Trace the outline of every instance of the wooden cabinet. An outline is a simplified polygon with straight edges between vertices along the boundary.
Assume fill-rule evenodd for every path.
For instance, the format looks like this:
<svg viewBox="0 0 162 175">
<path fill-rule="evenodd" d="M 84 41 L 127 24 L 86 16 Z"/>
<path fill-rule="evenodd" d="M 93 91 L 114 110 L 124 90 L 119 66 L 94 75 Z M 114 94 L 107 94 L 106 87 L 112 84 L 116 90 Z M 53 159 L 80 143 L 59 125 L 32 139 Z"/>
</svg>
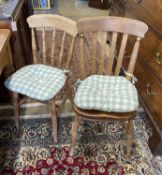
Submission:
<svg viewBox="0 0 162 175">
<path fill-rule="evenodd" d="M 28 9 L 30 9 L 28 6 L 28 1 L 24 0 L 9 0 L 1 6 L 0 7 L 0 28 L 7 28 L 11 30 L 12 31 L 11 44 L 12 53 L 13 55 L 14 65 L 16 69 L 16 70 L 27 64 L 29 64 L 31 61 L 31 48 L 30 35 L 30 31 L 26 21 L 26 18 L 30 15 Z M 16 24 L 16 28 L 14 29 L 11 25 L 15 23 Z"/>
<path fill-rule="evenodd" d="M 11 53 L 10 46 L 9 42 L 11 34 L 10 30 L 6 29 L 0 29 L 0 74 L 1 76 L 1 71 L 2 73 L 4 67 L 9 64 L 13 65 L 12 64 L 12 58 Z"/>
<path fill-rule="evenodd" d="M 153 129 L 153 135 L 149 139 L 149 145 L 151 149 L 154 154 L 162 154 L 162 100 L 161 102 L 162 94 L 162 36 L 162 4 L 161 0 L 111 0 L 110 9 L 110 15 L 119 16 L 123 16 L 135 19 L 138 19 L 147 23 L 149 27 L 149 30 L 146 35 L 144 39 L 142 40 L 139 54 L 137 64 L 135 70 L 135 75 L 138 80 L 136 84 L 140 97 L 141 102 L 145 109 L 151 122 Z M 128 52 L 126 57 L 129 58 L 129 54 Z M 131 39 L 130 42 L 130 47 L 131 45 Z M 123 61 L 126 62 L 126 59 Z"/>
<path fill-rule="evenodd" d="M 120 0 L 111 0 L 110 3 L 110 15 L 115 16 L 124 16 L 125 10 L 125 2 Z"/>
<path fill-rule="evenodd" d="M 89 0 L 88 3 L 89 7 L 92 7 L 100 9 L 108 9 L 109 5 L 108 0 Z"/>
<path fill-rule="evenodd" d="M 30 35 L 30 31 L 27 22 L 26 23 L 26 18 L 33 13 L 32 10 L 30 1 L 26 0 L 8 0 L 2 5 L 0 5 L 0 28 L 3 29 L 9 29 L 12 31 L 10 43 L 11 45 L 11 50 L 13 58 L 13 64 L 16 71 L 25 65 L 26 65 L 31 63 L 32 57 Z M 7 102 L 9 101 L 9 97 L 8 92 L 3 85 L 4 80 L 5 78 L 3 74 L 0 77 L 0 92 L 1 90 L 0 97 L 0 103 Z"/>
</svg>

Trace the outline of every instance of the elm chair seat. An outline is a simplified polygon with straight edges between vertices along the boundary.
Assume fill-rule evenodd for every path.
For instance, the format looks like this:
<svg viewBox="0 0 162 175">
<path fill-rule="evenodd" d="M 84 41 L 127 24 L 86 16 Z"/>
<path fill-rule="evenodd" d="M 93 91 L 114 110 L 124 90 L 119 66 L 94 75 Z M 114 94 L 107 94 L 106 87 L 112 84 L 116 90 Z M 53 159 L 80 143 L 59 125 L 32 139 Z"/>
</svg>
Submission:
<svg viewBox="0 0 162 175">
<path fill-rule="evenodd" d="M 10 77 L 5 81 L 5 86 L 10 90 L 27 96 L 34 99 L 42 101 L 47 101 L 52 99 L 63 87 L 65 83 L 66 79 L 64 72 L 60 69 L 45 65 L 38 64 L 34 64 L 34 65 L 25 66 L 16 72 Z"/>
<path fill-rule="evenodd" d="M 138 96 L 137 91 L 133 84 L 124 77 L 107 76 L 99 75 L 92 75 L 87 78 L 80 83 L 76 92 L 74 102 L 77 107 L 82 109 L 89 110 L 95 110 L 109 112 L 130 112 L 136 110 L 138 106 Z"/>
</svg>

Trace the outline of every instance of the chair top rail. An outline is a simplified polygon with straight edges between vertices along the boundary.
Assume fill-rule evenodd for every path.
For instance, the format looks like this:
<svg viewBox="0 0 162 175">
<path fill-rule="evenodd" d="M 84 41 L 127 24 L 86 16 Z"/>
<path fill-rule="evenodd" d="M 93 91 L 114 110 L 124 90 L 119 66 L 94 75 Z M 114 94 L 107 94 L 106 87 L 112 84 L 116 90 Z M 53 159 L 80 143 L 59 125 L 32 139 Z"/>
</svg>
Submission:
<svg viewBox="0 0 162 175">
<path fill-rule="evenodd" d="M 29 16 L 27 19 L 27 21 L 29 25 L 30 28 L 47 27 L 51 27 L 61 30 L 65 31 L 71 35 L 74 36 L 78 35 L 77 34 L 76 22 L 72 20 L 66 18 L 62 16 L 49 14 L 37 14 L 35 15 Z"/>
<path fill-rule="evenodd" d="M 130 35 L 134 35 L 140 37 L 144 37 L 144 36 L 148 29 L 148 26 L 143 22 L 136 20 L 123 17 L 107 16 L 101 16 L 97 17 L 86 17 L 79 20 L 77 25 L 78 31 L 78 33 L 89 32 L 104 31 L 126 33 Z"/>
</svg>

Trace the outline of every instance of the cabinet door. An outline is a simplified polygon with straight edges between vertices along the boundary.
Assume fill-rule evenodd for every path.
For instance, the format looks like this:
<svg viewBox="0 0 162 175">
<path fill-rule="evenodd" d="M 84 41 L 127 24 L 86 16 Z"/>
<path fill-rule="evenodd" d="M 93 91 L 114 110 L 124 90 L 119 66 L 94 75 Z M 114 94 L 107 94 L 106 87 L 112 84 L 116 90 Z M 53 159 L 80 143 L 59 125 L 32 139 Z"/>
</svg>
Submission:
<svg viewBox="0 0 162 175">
<path fill-rule="evenodd" d="M 30 3 L 28 6 L 28 1 L 26 0 L 20 0 L 22 1 L 18 1 L 17 5 L 16 5 L 12 15 L 13 16 L 13 20 L 16 22 L 17 30 L 13 31 L 12 32 L 11 40 L 10 40 L 12 56 L 13 58 L 13 64 L 15 68 L 15 70 L 17 70 L 26 65 L 31 63 L 32 61 L 32 57 L 30 35 L 30 31 L 26 21 L 26 18 L 33 12 L 29 9 L 31 8 Z M 0 103 L 9 102 L 9 94 L 8 90 L 4 87 L 5 76 L 2 72 L 2 74 L 0 77 Z M 7 19 L 0 20 L 0 28 L 7 28 L 12 30 L 11 23 L 11 19 L 5 18 Z"/>
<path fill-rule="evenodd" d="M 126 9 L 139 19 L 140 19 L 146 22 L 156 31 L 161 35 L 162 35 L 162 22 L 161 18 L 162 12 L 162 1 L 160 0 L 130 0 L 126 0 Z"/>
<path fill-rule="evenodd" d="M 161 81 L 162 79 L 162 42 L 158 36 L 153 32 L 151 31 L 153 30 L 149 30 L 147 33 L 146 37 L 142 40 L 141 51 L 141 52 L 144 56 L 144 57 L 147 62 L 147 63 L 150 67 L 152 71 Z"/>
</svg>

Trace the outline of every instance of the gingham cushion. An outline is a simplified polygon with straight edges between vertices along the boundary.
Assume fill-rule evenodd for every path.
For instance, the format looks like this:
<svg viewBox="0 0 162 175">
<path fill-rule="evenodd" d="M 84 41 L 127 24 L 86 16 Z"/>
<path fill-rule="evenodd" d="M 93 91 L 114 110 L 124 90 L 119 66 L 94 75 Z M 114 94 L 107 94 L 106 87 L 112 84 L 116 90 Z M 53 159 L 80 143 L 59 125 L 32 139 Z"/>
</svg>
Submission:
<svg viewBox="0 0 162 175">
<path fill-rule="evenodd" d="M 5 81 L 5 86 L 12 91 L 28 96 L 28 97 L 42 101 L 50 100 L 52 98 L 57 94 L 64 85 L 66 80 L 66 77 L 63 71 L 57 68 L 52 67 L 50 66 L 38 64 L 36 64 L 32 65 L 26 66 L 22 68 L 15 73 Z"/>
<path fill-rule="evenodd" d="M 136 110 L 138 106 L 138 98 L 137 91 L 133 84 L 129 81 L 123 77 L 108 76 L 98 75 L 94 75 L 87 78 L 80 83 L 77 90 L 74 101 L 77 107 L 81 108 L 82 109 L 92 110 L 96 110 L 108 112 L 128 112 Z"/>
</svg>

